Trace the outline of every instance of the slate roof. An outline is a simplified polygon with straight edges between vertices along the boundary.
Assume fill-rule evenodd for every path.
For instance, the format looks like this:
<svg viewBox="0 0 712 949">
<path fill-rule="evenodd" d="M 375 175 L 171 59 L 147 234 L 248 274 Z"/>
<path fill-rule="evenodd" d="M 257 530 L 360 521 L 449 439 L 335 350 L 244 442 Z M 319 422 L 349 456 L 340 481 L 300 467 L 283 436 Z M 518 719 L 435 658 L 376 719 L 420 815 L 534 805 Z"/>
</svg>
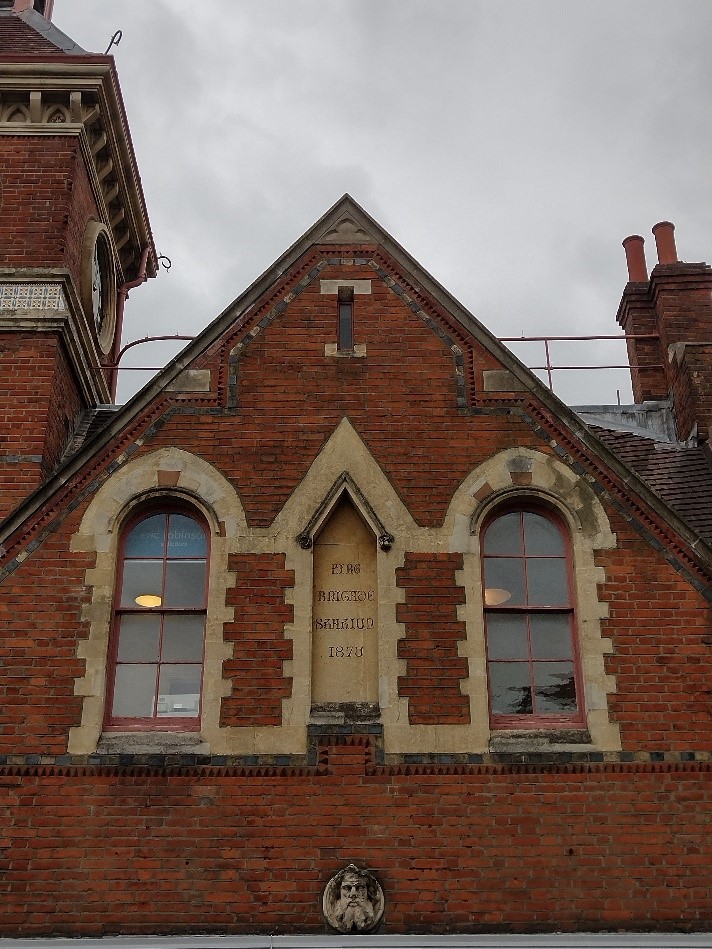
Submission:
<svg viewBox="0 0 712 949">
<path fill-rule="evenodd" d="M 712 454 L 707 446 L 691 446 L 643 437 L 639 435 L 591 425 L 590 429 L 602 442 L 645 481 L 650 488 L 699 534 L 712 545 Z"/>
<path fill-rule="evenodd" d="M 64 462 L 80 450 L 84 445 L 89 443 L 115 416 L 117 412 L 121 410 L 122 406 L 114 405 L 99 405 L 87 411 L 80 421 L 61 458 L 60 463 Z"/>
<path fill-rule="evenodd" d="M 19 13 L 9 10 L 0 10 L 0 55 L 4 58 L 9 56 L 84 55 L 86 51 L 60 30 L 32 9 Z"/>
</svg>

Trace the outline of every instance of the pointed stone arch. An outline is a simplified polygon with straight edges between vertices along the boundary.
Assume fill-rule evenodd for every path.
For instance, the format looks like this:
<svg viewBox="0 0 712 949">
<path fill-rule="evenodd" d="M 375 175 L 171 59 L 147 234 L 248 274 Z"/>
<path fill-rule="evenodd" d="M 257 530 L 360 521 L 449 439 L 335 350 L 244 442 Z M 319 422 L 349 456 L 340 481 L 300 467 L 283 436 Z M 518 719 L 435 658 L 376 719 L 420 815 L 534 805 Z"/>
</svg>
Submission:
<svg viewBox="0 0 712 949">
<path fill-rule="evenodd" d="M 383 550 L 390 550 L 393 544 L 394 537 L 387 529 L 348 471 L 343 471 L 336 480 L 314 512 L 308 523 L 300 533 L 297 538 L 303 549 L 311 548 L 315 537 L 343 497 L 347 496 L 377 537 L 379 547 Z"/>
</svg>

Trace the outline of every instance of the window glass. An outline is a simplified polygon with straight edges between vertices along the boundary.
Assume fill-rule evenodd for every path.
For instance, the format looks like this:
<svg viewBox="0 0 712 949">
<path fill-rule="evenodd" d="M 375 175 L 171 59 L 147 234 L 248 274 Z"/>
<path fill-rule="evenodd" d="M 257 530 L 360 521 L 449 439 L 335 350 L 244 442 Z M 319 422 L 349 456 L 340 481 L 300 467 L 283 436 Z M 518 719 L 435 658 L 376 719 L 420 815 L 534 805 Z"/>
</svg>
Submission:
<svg viewBox="0 0 712 949">
<path fill-rule="evenodd" d="M 555 519 L 537 511 L 519 510 L 504 513 L 486 526 L 483 538 L 483 582 L 490 704 L 493 725 L 505 728 L 547 726 L 563 718 L 578 724 L 582 711 L 577 695 L 574 610 L 569 585 L 569 567 L 565 535 Z"/>
<path fill-rule="evenodd" d="M 536 660 L 553 659 L 572 659 L 571 618 L 569 614 L 543 614 L 532 614 L 529 618 L 531 641 L 532 658 Z"/>
<path fill-rule="evenodd" d="M 123 582 L 121 598 L 121 606 L 137 608 L 141 605 L 136 603 L 136 598 L 140 596 L 152 595 L 162 599 L 163 570 L 163 560 L 125 560 L 123 568 Z"/>
<path fill-rule="evenodd" d="M 498 555 L 508 555 L 521 556 L 522 550 L 520 516 L 519 512 L 512 512 L 496 519 L 486 530 L 484 544 L 484 552 L 487 556 Z"/>
<path fill-rule="evenodd" d="M 164 621 L 162 657 L 165 662 L 201 662 L 203 657 L 204 625 L 204 618 L 203 614 L 173 615 L 167 614 Z"/>
<path fill-rule="evenodd" d="M 572 712 L 576 710 L 576 695 L 575 688 L 574 667 L 572 662 L 542 662 L 534 664 L 535 684 L 535 694 L 537 711 L 543 714 L 552 713 Z"/>
<path fill-rule="evenodd" d="M 528 660 L 528 651 L 526 617 L 521 614 L 494 613 L 487 616 L 487 644 L 488 656 L 490 660 L 510 660 L 517 659 Z"/>
<path fill-rule="evenodd" d="M 179 511 L 151 513 L 130 528 L 125 537 L 123 562 L 118 569 L 119 585 L 113 632 L 113 668 L 109 677 L 112 693 L 107 703 L 107 725 L 119 728 L 124 721 L 134 727 L 159 727 L 162 720 L 185 720 L 183 727 L 197 727 L 188 723 L 199 719 L 203 667 L 208 541 L 207 532 L 197 519 Z"/>
<path fill-rule="evenodd" d="M 160 674 L 157 712 L 159 716 L 182 717 L 198 717 L 199 711 L 202 668 L 199 664 L 165 664 L 161 666 Z"/>
<path fill-rule="evenodd" d="M 171 514 L 169 519 L 168 532 L 167 555 L 171 558 L 179 557 L 198 558 L 204 558 L 207 554 L 207 539 L 204 531 L 194 519 L 182 514 Z"/>
<path fill-rule="evenodd" d="M 339 336 L 339 348 L 343 350 L 349 350 L 353 348 L 353 304 L 350 302 L 341 302 L 339 305 L 339 326 L 338 330 Z"/>
<path fill-rule="evenodd" d="M 131 531 L 128 536 L 125 547 L 125 556 L 133 558 L 138 557 L 162 557 L 164 553 L 166 514 L 157 514 L 144 519 L 137 524 Z"/>
<path fill-rule="evenodd" d="M 487 591 L 497 591 L 496 595 L 502 604 L 510 607 L 524 605 L 525 599 L 524 560 L 520 558 L 496 557 L 498 558 L 486 558 L 484 564 L 485 596 L 488 605 L 494 605 L 491 599 L 493 594 L 488 594 Z"/>
<path fill-rule="evenodd" d="M 527 715 L 532 713 L 532 695 L 529 664 L 525 662 L 493 662 L 489 666 L 491 710 L 493 714 L 506 715 Z"/>
<path fill-rule="evenodd" d="M 204 603 L 205 597 L 205 573 L 206 565 L 204 560 L 198 561 L 186 561 L 169 561 L 166 565 L 165 590 L 165 606 L 172 608 L 201 607 Z"/>
<path fill-rule="evenodd" d="M 160 615 L 147 615 L 125 614 L 120 618 L 119 641 L 117 660 L 122 663 L 127 662 L 157 662 L 159 658 L 160 634 Z"/>
<path fill-rule="evenodd" d="M 158 665 L 130 664 L 116 666 L 113 705 L 113 716 L 120 718 L 146 718 L 153 715 Z"/>
<path fill-rule="evenodd" d="M 533 606 L 558 606 L 567 605 L 569 600 L 566 564 L 564 560 L 549 558 L 536 559 L 527 557 L 526 563 L 528 603 Z"/>
<path fill-rule="evenodd" d="M 527 556 L 556 556 L 561 557 L 565 556 L 565 551 L 563 538 L 557 525 L 547 518 L 533 512 L 523 512 L 523 521 L 526 552 Z"/>
</svg>

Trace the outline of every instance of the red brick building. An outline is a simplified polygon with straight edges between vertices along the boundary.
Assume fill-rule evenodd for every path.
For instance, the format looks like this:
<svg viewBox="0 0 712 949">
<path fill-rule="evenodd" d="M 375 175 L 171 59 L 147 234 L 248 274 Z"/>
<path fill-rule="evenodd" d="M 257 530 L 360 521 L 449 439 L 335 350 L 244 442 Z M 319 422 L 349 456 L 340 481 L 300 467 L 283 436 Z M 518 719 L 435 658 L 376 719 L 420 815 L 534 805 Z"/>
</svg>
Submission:
<svg viewBox="0 0 712 949">
<path fill-rule="evenodd" d="M 708 447 L 712 361 L 712 270 L 677 260 L 672 224 L 656 226 L 658 263 L 648 275 L 640 237 L 626 240 L 629 274 L 617 318 L 628 337 L 636 405 L 574 411 L 563 404 L 347 195 L 330 210 L 125 407 L 111 404 L 123 307 L 128 292 L 156 272 L 156 257 L 113 60 L 82 51 L 28 4 L 0 0 L 0 716 L 0 936 L 220 933 L 305 936 L 334 932 L 322 913 L 326 883 L 350 862 L 369 871 L 385 897 L 378 944 L 400 934 L 448 934 L 589 932 L 706 933 L 712 925 L 710 831 L 712 788 L 712 474 Z M 702 945 L 701 937 L 670 936 L 666 945 Z"/>
</svg>

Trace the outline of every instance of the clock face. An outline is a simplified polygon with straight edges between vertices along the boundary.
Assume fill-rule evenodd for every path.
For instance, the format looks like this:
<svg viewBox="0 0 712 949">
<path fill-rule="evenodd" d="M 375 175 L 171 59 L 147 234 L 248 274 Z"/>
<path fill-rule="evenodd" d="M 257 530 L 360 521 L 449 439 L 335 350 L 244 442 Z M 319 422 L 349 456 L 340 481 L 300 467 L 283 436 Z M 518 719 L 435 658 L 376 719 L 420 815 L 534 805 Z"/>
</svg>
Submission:
<svg viewBox="0 0 712 949">
<path fill-rule="evenodd" d="M 86 316 L 102 354 L 107 355 L 113 346 L 116 317 L 116 272 L 109 233 L 106 227 L 98 222 L 93 221 L 88 224 L 85 234 L 82 268 L 82 303 Z"/>
<path fill-rule="evenodd" d="M 101 336 L 106 314 L 105 297 L 106 296 L 104 286 L 105 281 L 104 270 L 101 259 L 102 254 L 99 240 L 94 245 L 92 264 L 91 286 L 92 296 L 92 308 L 96 329 L 97 335 Z"/>
</svg>

